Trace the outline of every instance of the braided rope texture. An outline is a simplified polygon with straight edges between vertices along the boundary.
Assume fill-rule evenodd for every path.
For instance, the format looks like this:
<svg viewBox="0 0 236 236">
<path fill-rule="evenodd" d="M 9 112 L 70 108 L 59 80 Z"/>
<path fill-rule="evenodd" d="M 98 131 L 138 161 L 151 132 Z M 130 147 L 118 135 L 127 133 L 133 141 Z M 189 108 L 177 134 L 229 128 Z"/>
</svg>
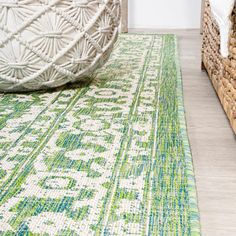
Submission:
<svg viewBox="0 0 236 236">
<path fill-rule="evenodd" d="M 86 80 L 94 70 L 104 65 L 108 58 L 112 50 L 117 38 L 120 19 L 120 0 L 0 0 L 0 91 L 26 91 L 43 89 L 57 87 L 67 83 L 82 80 Z"/>
</svg>

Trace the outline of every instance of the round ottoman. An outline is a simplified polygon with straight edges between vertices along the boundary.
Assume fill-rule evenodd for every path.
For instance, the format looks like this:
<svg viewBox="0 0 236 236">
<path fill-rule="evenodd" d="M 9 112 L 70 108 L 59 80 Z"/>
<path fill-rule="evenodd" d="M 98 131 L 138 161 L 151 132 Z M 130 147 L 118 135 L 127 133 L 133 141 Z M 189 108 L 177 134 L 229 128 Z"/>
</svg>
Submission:
<svg viewBox="0 0 236 236">
<path fill-rule="evenodd" d="M 69 82 L 84 80 L 97 68 L 102 66 L 108 58 L 117 39 L 120 16 L 120 0 L 0 0 L 0 91 L 28 91 L 50 88 L 60 86 Z"/>
</svg>

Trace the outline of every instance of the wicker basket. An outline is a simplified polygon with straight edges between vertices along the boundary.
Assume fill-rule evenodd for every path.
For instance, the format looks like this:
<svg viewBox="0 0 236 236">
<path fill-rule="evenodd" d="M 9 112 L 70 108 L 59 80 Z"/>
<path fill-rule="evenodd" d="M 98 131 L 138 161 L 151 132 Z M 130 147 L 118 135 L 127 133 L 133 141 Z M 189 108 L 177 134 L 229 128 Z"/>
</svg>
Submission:
<svg viewBox="0 0 236 236">
<path fill-rule="evenodd" d="M 202 57 L 202 68 L 207 71 L 215 89 L 218 95 L 226 113 L 229 119 L 235 133 L 236 133 L 236 7 L 235 7 L 231 17 L 233 24 L 232 30 L 230 34 L 229 47 L 229 58 L 223 58 L 220 53 L 220 35 L 218 26 L 212 16 L 210 7 L 209 0 L 205 0 L 205 7 L 204 20 L 203 31 Z"/>
</svg>

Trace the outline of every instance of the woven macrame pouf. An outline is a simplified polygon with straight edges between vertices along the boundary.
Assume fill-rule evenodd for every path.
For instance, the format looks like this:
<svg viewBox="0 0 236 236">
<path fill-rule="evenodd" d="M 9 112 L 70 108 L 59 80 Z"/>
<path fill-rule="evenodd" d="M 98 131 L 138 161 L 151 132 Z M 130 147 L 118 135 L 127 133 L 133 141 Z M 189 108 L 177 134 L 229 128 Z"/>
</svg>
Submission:
<svg viewBox="0 0 236 236">
<path fill-rule="evenodd" d="M 67 83 L 85 79 L 97 68 L 103 65 L 109 57 L 118 34 L 118 28 L 120 16 L 120 0 L 0 0 L 0 91 L 21 91 L 42 89 L 60 86 Z"/>
</svg>

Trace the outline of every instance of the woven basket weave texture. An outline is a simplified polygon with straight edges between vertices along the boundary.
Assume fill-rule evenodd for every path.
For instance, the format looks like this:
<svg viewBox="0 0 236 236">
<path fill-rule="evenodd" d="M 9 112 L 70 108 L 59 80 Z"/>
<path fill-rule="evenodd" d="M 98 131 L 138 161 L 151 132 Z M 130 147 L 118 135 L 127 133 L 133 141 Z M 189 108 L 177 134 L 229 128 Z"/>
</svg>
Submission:
<svg viewBox="0 0 236 236">
<path fill-rule="evenodd" d="M 219 28 L 214 19 L 212 15 L 209 0 L 205 0 L 205 5 L 204 22 L 203 31 L 202 57 L 202 67 L 207 71 L 215 89 L 218 95 L 226 113 L 229 119 L 235 133 L 236 133 L 236 6 L 231 16 L 231 20 L 233 25 L 230 35 L 229 44 L 229 54 L 228 58 L 223 58 L 220 53 L 220 37 Z"/>
</svg>

